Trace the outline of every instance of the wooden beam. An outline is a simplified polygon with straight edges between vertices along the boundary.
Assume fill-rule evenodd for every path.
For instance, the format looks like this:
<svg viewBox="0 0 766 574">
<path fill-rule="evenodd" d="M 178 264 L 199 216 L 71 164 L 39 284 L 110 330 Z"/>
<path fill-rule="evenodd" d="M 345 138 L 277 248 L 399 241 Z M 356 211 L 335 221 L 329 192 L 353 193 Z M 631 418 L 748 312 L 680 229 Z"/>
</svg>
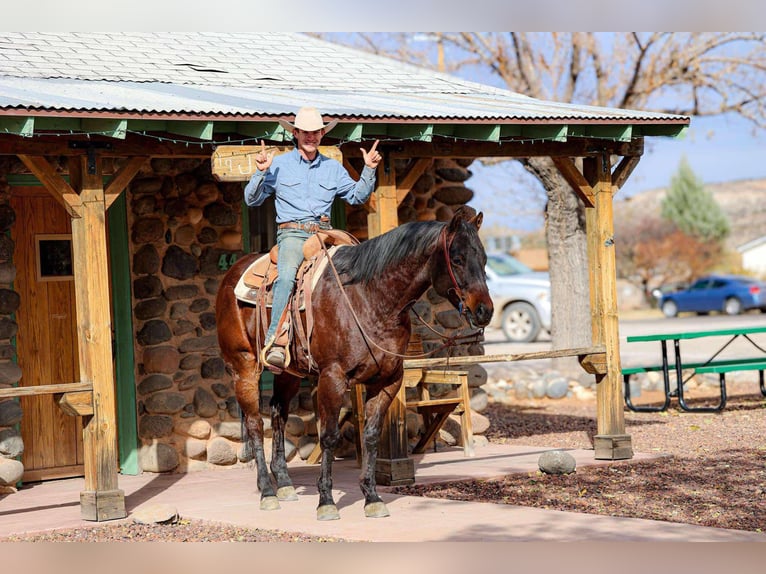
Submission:
<svg viewBox="0 0 766 574">
<path fill-rule="evenodd" d="M 396 187 L 396 176 L 392 158 L 384 156 L 377 169 L 377 185 L 374 193 L 376 200 L 376 208 L 375 212 L 368 213 L 368 237 L 372 238 L 397 227 L 398 223 L 398 209 Z"/>
<path fill-rule="evenodd" d="M 401 204 L 401 203 L 410 191 L 412 187 L 417 181 L 427 168 L 431 166 L 433 162 L 433 158 L 419 158 L 410 168 L 408 172 L 405 176 L 402 181 L 397 187 L 397 205 Z"/>
<path fill-rule="evenodd" d="M 612 184 L 617 190 L 621 189 L 624 184 L 640 161 L 640 156 L 624 156 L 614 170 L 612 174 Z"/>
<path fill-rule="evenodd" d="M 57 201 L 65 208 L 71 217 L 76 218 L 81 218 L 81 202 L 80 198 L 73 188 L 55 171 L 44 157 L 19 154 L 18 157 L 25 165 L 38 179 Z"/>
<path fill-rule="evenodd" d="M 596 373 L 597 421 L 597 434 L 594 438 L 595 459 L 617 460 L 633 458 L 633 454 L 630 436 L 625 434 L 624 403 L 619 347 L 619 332 L 617 302 L 615 248 L 613 217 L 613 190 L 610 157 L 605 154 L 598 158 L 585 158 L 584 163 L 584 178 L 594 183 L 595 208 L 586 209 L 588 253 L 591 283 L 591 308 L 594 345 L 603 345 L 605 350 L 605 373 Z"/>
<path fill-rule="evenodd" d="M 133 157 L 125 164 L 118 171 L 110 180 L 104 193 L 107 210 L 127 186 L 149 157 L 138 157 Z"/>
<path fill-rule="evenodd" d="M 82 519 L 100 521 L 126 517 L 124 493 L 118 489 L 117 477 L 118 467 L 116 410 L 110 305 L 110 293 L 106 228 L 106 206 L 100 157 L 96 157 L 95 173 L 88 173 L 87 159 L 83 156 L 73 161 L 70 169 L 73 183 L 77 180 L 82 202 L 82 217 L 72 220 L 72 243 L 75 286 L 80 372 L 82 380 L 93 384 L 93 416 L 89 417 L 83 431 L 84 440 L 85 489 L 80 493 Z"/>
<path fill-rule="evenodd" d="M 63 412 L 71 416 L 88 416 L 94 414 L 93 405 L 93 395 L 92 391 L 81 391 L 77 392 L 70 392 L 64 393 L 58 401 L 59 406 Z"/>
<path fill-rule="evenodd" d="M 379 145 L 378 150 L 390 153 L 393 159 L 419 157 L 444 158 L 513 157 L 533 157 L 537 156 L 556 157 L 589 157 L 598 156 L 603 153 L 622 156 L 643 154 L 643 138 L 634 138 L 628 142 L 581 138 L 573 138 L 566 141 L 531 141 L 527 140 L 492 142 L 467 142 L 435 138 L 432 142 L 412 141 Z M 344 156 L 353 157 L 361 157 L 358 145 L 348 143 L 341 146 Z"/>
<path fill-rule="evenodd" d="M 594 207 L 594 202 L 593 189 L 577 168 L 571 158 L 557 157 L 551 157 L 553 162 L 559 170 L 562 175 L 581 199 L 585 203 L 586 207 Z"/>
<path fill-rule="evenodd" d="M 40 385 L 25 387 L 13 387 L 4 389 L 0 389 L 0 399 L 27 396 L 32 396 L 50 394 L 57 394 L 61 393 L 92 390 L 92 383 L 88 382 L 76 382 L 74 383 L 67 383 L 44 385 Z"/>
<path fill-rule="evenodd" d="M 604 352 L 604 346 L 593 346 L 580 348 L 566 349 L 509 354 L 435 358 L 411 359 L 405 359 L 403 363 L 404 369 L 419 368 L 442 367 L 446 366 L 453 367 L 493 362 L 511 362 L 525 360 L 534 360 L 596 354 Z"/>
</svg>

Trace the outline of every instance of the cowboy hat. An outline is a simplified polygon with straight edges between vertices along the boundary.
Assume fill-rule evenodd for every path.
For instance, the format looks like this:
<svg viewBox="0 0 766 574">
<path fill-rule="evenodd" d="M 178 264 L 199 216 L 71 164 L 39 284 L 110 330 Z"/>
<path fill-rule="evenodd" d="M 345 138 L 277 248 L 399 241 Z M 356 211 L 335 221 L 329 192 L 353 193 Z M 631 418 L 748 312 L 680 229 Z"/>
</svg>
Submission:
<svg viewBox="0 0 766 574">
<path fill-rule="evenodd" d="M 338 120 L 333 120 L 324 125 L 322 117 L 317 109 L 313 107 L 301 107 L 295 116 L 294 125 L 283 119 L 279 119 L 279 124 L 286 130 L 291 133 L 297 128 L 302 131 L 310 132 L 323 129 L 326 134 L 337 125 Z"/>
</svg>

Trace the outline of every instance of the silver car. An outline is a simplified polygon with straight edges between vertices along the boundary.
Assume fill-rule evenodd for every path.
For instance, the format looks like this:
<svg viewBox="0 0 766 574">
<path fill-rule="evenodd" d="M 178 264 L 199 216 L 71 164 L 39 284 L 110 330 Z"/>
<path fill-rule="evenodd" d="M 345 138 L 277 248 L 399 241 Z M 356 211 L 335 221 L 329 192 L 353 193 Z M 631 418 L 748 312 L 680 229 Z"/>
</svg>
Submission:
<svg viewBox="0 0 766 574">
<path fill-rule="evenodd" d="M 534 271 L 510 255 L 503 253 L 488 253 L 486 266 L 487 284 L 495 309 L 490 327 L 501 328 L 509 342 L 530 342 L 536 340 L 541 330 L 550 331 L 551 318 L 550 281 L 548 273 Z"/>
</svg>

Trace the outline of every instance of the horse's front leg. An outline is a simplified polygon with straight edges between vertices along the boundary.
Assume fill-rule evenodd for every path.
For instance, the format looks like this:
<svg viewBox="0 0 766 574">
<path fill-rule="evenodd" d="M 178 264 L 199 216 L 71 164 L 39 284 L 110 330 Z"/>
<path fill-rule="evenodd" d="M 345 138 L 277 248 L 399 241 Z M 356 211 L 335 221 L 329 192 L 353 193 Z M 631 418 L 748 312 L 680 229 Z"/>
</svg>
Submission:
<svg viewBox="0 0 766 574">
<path fill-rule="evenodd" d="M 319 494 L 319 501 L 317 509 L 317 520 L 334 520 L 340 518 L 332 493 L 332 467 L 335 450 L 341 438 L 338 423 L 339 414 L 346 387 L 347 378 L 338 364 L 323 370 L 318 378 L 317 393 L 317 413 L 319 420 L 320 443 L 322 448 L 320 475 L 317 483 Z"/>
<path fill-rule="evenodd" d="M 385 504 L 377 493 L 375 473 L 381 429 L 387 412 L 402 383 L 401 375 L 397 380 L 385 386 L 377 393 L 368 397 L 365 404 L 365 423 L 363 435 L 363 449 L 362 472 L 360 478 L 360 488 L 365 497 L 365 516 L 370 517 L 386 517 L 390 514 Z"/>
<path fill-rule="evenodd" d="M 292 375 L 282 374 L 275 377 L 274 384 L 274 393 L 270 404 L 271 410 L 272 432 L 272 455 L 270 468 L 277 485 L 277 498 L 281 501 L 292 501 L 298 499 L 295 489 L 289 476 L 285 453 L 285 426 L 288 418 L 290 402 L 297 392 L 300 385 L 300 379 Z"/>
<path fill-rule="evenodd" d="M 275 510 L 280 508 L 270 477 L 265 457 L 263 437 L 264 437 L 263 420 L 260 413 L 259 402 L 260 404 L 259 389 L 260 371 L 256 370 L 255 356 L 251 353 L 241 353 L 237 360 L 230 362 L 236 397 L 243 414 L 246 438 L 253 452 L 257 473 L 257 484 L 261 494 L 260 510 Z"/>
</svg>

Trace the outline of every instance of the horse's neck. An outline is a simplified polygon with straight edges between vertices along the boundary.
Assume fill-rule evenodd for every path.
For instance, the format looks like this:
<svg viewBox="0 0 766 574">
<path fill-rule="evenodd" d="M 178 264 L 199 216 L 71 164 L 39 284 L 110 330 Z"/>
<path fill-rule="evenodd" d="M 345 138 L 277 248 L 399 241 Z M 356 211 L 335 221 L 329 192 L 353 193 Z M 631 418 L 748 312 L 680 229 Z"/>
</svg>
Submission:
<svg viewBox="0 0 766 574">
<path fill-rule="evenodd" d="M 377 282 L 375 297 L 379 299 L 379 305 L 386 308 L 387 312 L 397 313 L 410 303 L 420 298 L 430 286 L 430 255 L 417 256 L 407 260 L 406 264 L 390 268 L 385 271 Z"/>
</svg>

